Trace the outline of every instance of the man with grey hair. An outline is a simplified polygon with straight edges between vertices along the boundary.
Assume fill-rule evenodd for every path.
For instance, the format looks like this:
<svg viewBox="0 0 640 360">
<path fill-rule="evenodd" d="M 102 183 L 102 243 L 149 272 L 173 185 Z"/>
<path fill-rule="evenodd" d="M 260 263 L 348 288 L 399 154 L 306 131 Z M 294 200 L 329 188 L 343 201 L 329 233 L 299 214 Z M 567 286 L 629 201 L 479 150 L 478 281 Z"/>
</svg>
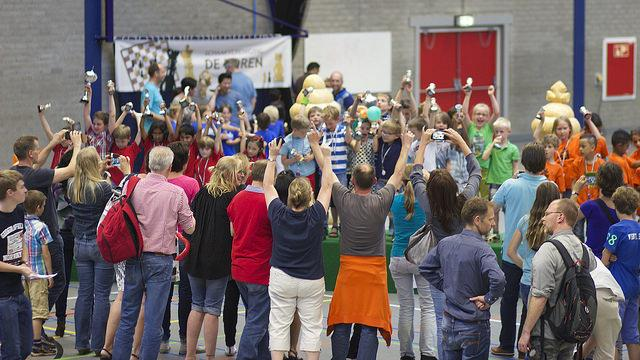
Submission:
<svg viewBox="0 0 640 360">
<path fill-rule="evenodd" d="M 340 112 L 346 111 L 354 102 L 353 96 L 343 87 L 343 77 L 342 73 L 338 71 L 333 71 L 330 76 L 330 83 L 333 90 L 334 100 L 340 104 L 342 111 Z"/>
<path fill-rule="evenodd" d="M 189 206 L 187 197 L 183 189 L 167 182 L 173 159 L 173 153 L 168 147 L 158 146 L 153 148 L 149 154 L 148 166 L 151 172 L 137 184 L 131 198 L 132 203 L 137 215 L 144 241 L 141 258 L 130 259 L 126 261 L 125 284 L 120 323 L 116 335 L 113 354 L 114 359 L 130 359 L 134 333 L 143 295 L 145 293 L 144 331 L 139 359 L 154 359 L 158 357 L 162 334 L 162 321 L 171 284 L 173 257 L 176 251 L 176 232 L 179 224 L 185 233 L 192 234 L 195 228 L 195 220 Z"/>
<path fill-rule="evenodd" d="M 257 95 L 253 82 L 247 75 L 240 71 L 240 61 L 234 57 L 229 59 L 225 60 L 224 64 L 226 71 L 232 75 L 232 80 L 231 89 L 237 91 L 242 96 L 242 100 L 245 106 L 245 110 L 250 118 L 255 107 Z"/>
</svg>

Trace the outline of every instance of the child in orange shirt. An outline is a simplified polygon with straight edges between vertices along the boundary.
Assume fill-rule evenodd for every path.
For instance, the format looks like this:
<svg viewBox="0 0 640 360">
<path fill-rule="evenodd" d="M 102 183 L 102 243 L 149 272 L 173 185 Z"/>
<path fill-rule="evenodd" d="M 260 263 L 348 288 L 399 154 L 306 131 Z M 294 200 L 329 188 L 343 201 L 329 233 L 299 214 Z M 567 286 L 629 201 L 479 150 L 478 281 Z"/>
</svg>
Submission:
<svg viewBox="0 0 640 360">
<path fill-rule="evenodd" d="M 571 176 L 574 180 L 573 185 L 584 182 L 584 186 L 579 186 L 579 190 L 573 186 L 572 199 L 577 200 L 580 205 L 589 200 L 598 199 L 600 191 L 596 184 L 596 174 L 598 170 L 605 162 L 596 151 L 597 141 L 595 136 L 591 134 L 584 134 L 580 136 L 579 145 L 581 156 L 576 158 L 572 163 L 571 168 Z"/>
<path fill-rule="evenodd" d="M 573 179 L 570 178 L 570 166 L 573 160 L 569 155 L 567 147 L 569 140 L 573 134 L 570 120 L 565 116 L 561 116 L 555 119 L 552 129 L 552 134 L 555 134 L 559 140 L 559 144 L 556 151 L 555 161 L 562 166 L 565 177 L 565 185 L 570 186 Z M 543 139 L 535 138 L 539 141 Z"/>
<path fill-rule="evenodd" d="M 635 169 L 636 169 L 640 168 L 640 128 L 638 128 L 631 131 L 631 133 L 632 141 L 636 148 L 636 151 L 631 154 L 630 157 L 632 160 L 631 167 Z"/>
<path fill-rule="evenodd" d="M 631 134 L 625 130 L 619 129 L 612 134 L 612 141 L 613 151 L 609 157 L 609 161 L 617 164 L 623 170 L 624 180 L 625 184 L 634 187 L 638 185 L 638 180 L 635 172 L 631 165 L 633 161 L 626 153 L 632 140 Z"/>
<path fill-rule="evenodd" d="M 544 147 L 546 159 L 547 159 L 545 169 L 547 180 L 554 182 L 558 187 L 560 192 L 563 193 L 566 191 L 565 177 L 564 170 L 560 164 L 555 161 L 555 159 L 560 141 L 558 137 L 554 134 L 549 134 L 544 136 L 542 143 Z"/>
<path fill-rule="evenodd" d="M 595 153 L 599 154 L 603 160 L 609 156 L 605 138 L 600 131 L 603 125 L 603 123 L 600 117 L 597 113 L 591 113 L 587 111 L 584 117 L 584 127 L 581 132 L 572 136 L 567 143 L 568 157 L 575 159 L 581 156 L 580 144 L 582 135 L 586 134 L 590 134 L 594 136 L 596 140 Z M 578 178 L 574 178 L 573 182 Z"/>
</svg>

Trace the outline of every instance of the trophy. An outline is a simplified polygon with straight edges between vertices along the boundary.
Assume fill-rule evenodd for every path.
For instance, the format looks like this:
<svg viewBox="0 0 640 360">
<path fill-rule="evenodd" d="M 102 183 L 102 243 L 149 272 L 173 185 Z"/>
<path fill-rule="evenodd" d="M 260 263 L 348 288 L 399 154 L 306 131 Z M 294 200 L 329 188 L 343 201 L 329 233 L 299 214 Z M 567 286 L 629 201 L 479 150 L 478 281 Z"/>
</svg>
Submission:
<svg viewBox="0 0 640 360">
<path fill-rule="evenodd" d="M 96 81 L 97 81 L 97 75 L 93 70 L 86 71 L 84 75 L 84 78 L 85 86 L 89 86 Z M 89 95 L 87 89 L 85 89 L 82 97 L 80 101 L 80 102 L 84 103 L 88 103 L 90 99 L 89 100 Z"/>
<path fill-rule="evenodd" d="M 166 115 L 166 104 L 163 102 L 161 102 L 160 107 L 159 115 L 163 116 Z"/>
<path fill-rule="evenodd" d="M 66 128 L 72 130 L 75 126 L 75 121 L 71 118 L 66 116 L 62 118 L 62 121 L 66 123 L 65 129 Z"/>
<path fill-rule="evenodd" d="M 51 103 L 47 103 L 42 105 L 37 105 L 38 112 L 41 113 L 51 108 Z"/>
<path fill-rule="evenodd" d="M 236 103 L 238 108 L 238 114 L 241 115 L 245 113 L 244 105 L 242 101 L 240 100 L 239 99 Z"/>
<path fill-rule="evenodd" d="M 472 88 L 473 79 L 470 77 L 468 77 L 466 81 L 466 83 L 463 89 L 466 92 L 470 92 Z"/>
<path fill-rule="evenodd" d="M 115 85 L 113 81 L 112 80 L 108 80 L 106 86 L 107 91 L 109 95 L 113 95 L 115 92 Z"/>
<path fill-rule="evenodd" d="M 436 87 L 435 83 L 430 83 L 428 87 L 426 89 L 427 96 L 432 97 L 436 94 Z"/>
<path fill-rule="evenodd" d="M 405 74 L 403 78 L 403 84 L 409 84 L 411 82 L 412 72 L 410 69 L 407 69 Z"/>
<path fill-rule="evenodd" d="M 367 108 L 378 105 L 377 104 L 377 98 L 371 94 L 371 93 L 368 89 L 364 94 L 362 98 L 362 101 Z"/>
<path fill-rule="evenodd" d="M 179 100 L 179 103 L 183 109 L 190 105 L 189 104 L 188 94 L 190 90 L 190 88 L 189 86 L 185 86 L 184 92 L 184 96 L 183 98 Z"/>
<path fill-rule="evenodd" d="M 590 112 L 589 111 L 585 106 L 581 106 L 579 110 L 580 111 L 582 115 L 586 115 Z"/>
<path fill-rule="evenodd" d="M 133 110 L 133 104 L 132 102 L 128 102 L 122 106 L 121 109 L 122 112 L 132 112 Z"/>
<path fill-rule="evenodd" d="M 439 109 L 437 104 L 436 101 L 435 97 L 432 97 L 430 101 L 430 111 L 433 112 L 437 112 Z"/>
<path fill-rule="evenodd" d="M 147 105 L 143 113 L 143 118 L 146 119 L 152 119 L 153 116 L 150 110 L 149 105 Z"/>
</svg>

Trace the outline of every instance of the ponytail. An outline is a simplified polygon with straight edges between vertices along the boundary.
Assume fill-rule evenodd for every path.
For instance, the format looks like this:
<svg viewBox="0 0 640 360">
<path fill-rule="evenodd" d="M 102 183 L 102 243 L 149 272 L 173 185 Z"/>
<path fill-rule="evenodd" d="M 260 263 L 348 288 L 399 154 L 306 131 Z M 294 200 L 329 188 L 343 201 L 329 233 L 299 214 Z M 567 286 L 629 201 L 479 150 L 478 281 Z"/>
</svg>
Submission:
<svg viewBox="0 0 640 360">
<path fill-rule="evenodd" d="M 413 187 L 411 181 L 406 181 L 404 185 L 404 206 L 407 213 L 404 219 L 408 221 L 413 218 L 415 210 L 415 195 Z"/>
</svg>

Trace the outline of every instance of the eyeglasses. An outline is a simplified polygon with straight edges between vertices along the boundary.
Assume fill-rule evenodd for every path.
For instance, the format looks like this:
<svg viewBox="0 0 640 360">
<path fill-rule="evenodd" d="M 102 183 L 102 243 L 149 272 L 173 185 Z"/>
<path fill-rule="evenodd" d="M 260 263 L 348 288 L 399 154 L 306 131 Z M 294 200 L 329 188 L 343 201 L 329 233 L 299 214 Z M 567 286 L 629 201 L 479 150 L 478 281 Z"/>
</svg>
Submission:
<svg viewBox="0 0 640 360">
<path fill-rule="evenodd" d="M 562 212 L 556 211 L 548 212 L 550 211 L 545 211 L 544 215 L 547 216 L 550 214 L 559 213 L 557 214 L 562 214 Z"/>
</svg>

